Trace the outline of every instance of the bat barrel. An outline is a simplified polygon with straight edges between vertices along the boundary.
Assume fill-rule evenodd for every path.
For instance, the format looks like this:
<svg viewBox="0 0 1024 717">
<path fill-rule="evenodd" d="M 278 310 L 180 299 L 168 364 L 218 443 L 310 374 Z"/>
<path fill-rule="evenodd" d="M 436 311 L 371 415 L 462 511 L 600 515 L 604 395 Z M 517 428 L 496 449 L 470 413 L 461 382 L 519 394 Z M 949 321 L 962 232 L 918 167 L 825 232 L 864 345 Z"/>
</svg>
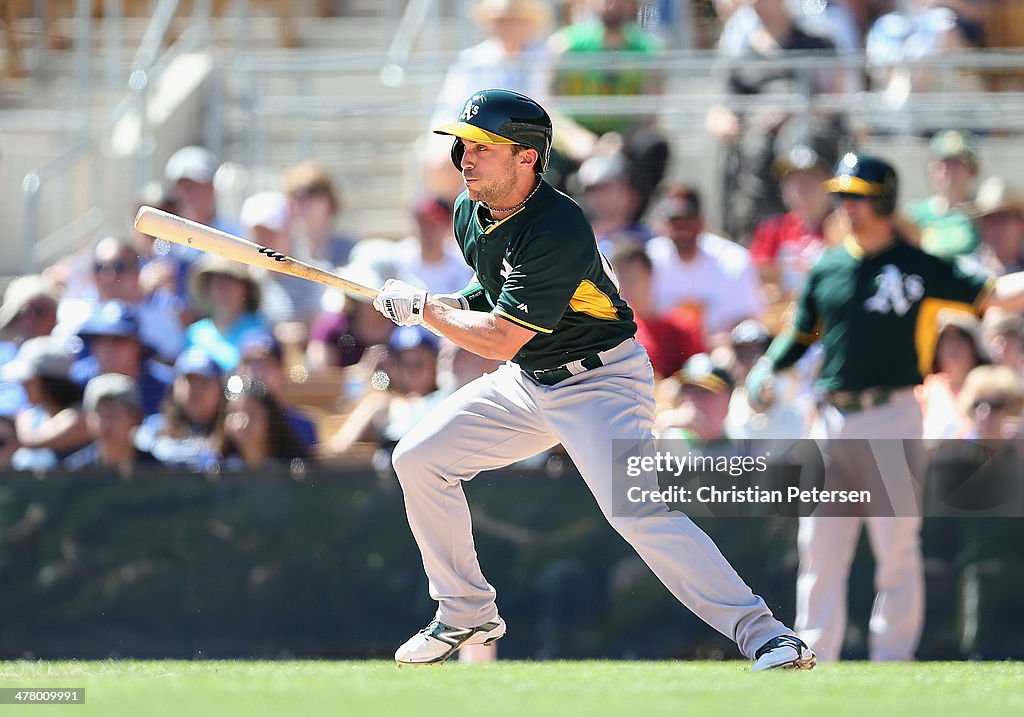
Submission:
<svg viewBox="0 0 1024 717">
<path fill-rule="evenodd" d="M 138 211 L 134 225 L 142 233 L 247 264 L 325 284 L 365 299 L 375 299 L 378 291 L 347 280 L 330 271 L 302 262 L 284 254 L 228 233 L 153 207 L 143 206 Z"/>
</svg>

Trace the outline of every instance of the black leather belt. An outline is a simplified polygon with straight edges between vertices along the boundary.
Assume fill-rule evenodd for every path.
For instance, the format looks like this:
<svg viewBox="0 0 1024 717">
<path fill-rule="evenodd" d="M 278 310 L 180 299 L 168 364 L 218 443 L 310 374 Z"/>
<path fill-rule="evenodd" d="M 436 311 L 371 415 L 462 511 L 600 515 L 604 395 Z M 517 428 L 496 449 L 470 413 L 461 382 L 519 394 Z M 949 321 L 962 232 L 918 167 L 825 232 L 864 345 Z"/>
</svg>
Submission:
<svg viewBox="0 0 1024 717">
<path fill-rule="evenodd" d="M 907 390 L 907 387 L 891 388 L 874 387 L 860 391 L 835 391 L 827 393 L 828 401 L 840 411 L 854 411 L 877 407 L 888 404 L 900 394 Z"/>
<path fill-rule="evenodd" d="M 634 339 L 630 338 L 611 348 L 593 355 L 550 369 L 541 369 L 533 371 L 525 371 L 529 376 L 539 383 L 546 386 L 552 386 L 574 375 L 598 368 L 624 357 L 633 349 Z"/>
<path fill-rule="evenodd" d="M 601 356 L 594 354 L 572 364 L 579 364 L 580 370 L 573 371 L 569 368 L 569 364 L 551 369 L 545 369 L 533 371 L 528 373 L 532 378 L 543 385 L 549 386 L 554 385 L 572 376 L 587 370 L 598 368 L 604 365 Z"/>
</svg>

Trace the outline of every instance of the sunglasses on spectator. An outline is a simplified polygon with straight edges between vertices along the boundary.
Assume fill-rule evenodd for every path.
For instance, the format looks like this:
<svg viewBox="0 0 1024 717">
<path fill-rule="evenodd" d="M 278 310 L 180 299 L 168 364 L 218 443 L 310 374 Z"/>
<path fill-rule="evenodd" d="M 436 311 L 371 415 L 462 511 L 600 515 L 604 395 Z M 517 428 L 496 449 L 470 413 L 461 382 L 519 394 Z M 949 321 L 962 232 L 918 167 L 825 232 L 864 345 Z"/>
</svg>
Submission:
<svg viewBox="0 0 1024 717">
<path fill-rule="evenodd" d="M 737 357 L 754 357 L 759 356 L 765 352 L 770 344 L 767 343 L 746 343 L 734 345 L 733 350 Z"/>
<path fill-rule="evenodd" d="M 117 260 L 108 262 L 95 262 L 93 267 L 95 273 L 111 272 L 117 275 L 124 274 L 138 267 L 134 262 Z"/>
<path fill-rule="evenodd" d="M 848 201 L 867 201 L 873 198 L 871 196 L 858 194 L 838 192 L 834 194 L 835 199 L 837 202 Z"/>
<path fill-rule="evenodd" d="M 291 196 L 298 201 L 305 201 L 327 193 L 322 187 L 307 187 L 305 188 L 297 189 L 292 192 Z"/>
<path fill-rule="evenodd" d="M 976 411 L 983 407 L 986 407 L 990 413 L 1005 410 L 1008 408 L 1008 402 L 1000 399 L 995 399 L 991 400 L 977 400 L 972 406 L 972 410 Z"/>
</svg>

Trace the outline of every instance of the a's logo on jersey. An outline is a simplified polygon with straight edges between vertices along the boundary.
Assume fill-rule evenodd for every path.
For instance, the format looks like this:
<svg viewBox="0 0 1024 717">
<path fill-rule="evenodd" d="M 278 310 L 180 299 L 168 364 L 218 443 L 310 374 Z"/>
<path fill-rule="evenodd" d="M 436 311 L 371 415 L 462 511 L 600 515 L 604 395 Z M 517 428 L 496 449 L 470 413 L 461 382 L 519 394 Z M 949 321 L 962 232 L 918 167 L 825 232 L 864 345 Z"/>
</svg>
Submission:
<svg viewBox="0 0 1024 717">
<path fill-rule="evenodd" d="M 922 278 L 915 274 L 904 275 L 899 268 L 890 264 L 883 266 L 875 280 L 877 288 L 875 294 L 864 302 L 864 308 L 871 312 L 886 314 L 891 312 L 903 317 L 924 295 L 924 283 Z"/>
<path fill-rule="evenodd" d="M 479 105 L 474 104 L 472 100 L 468 100 L 459 118 L 461 121 L 469 121 L 478 113 L 480 109 Z"/>
<path fill-rule="evenodd" d="M 509 275 L 512 271 L 512 266 L 508 263 L 507 259 L 503 258 L 502 261 L 502 269 L 500 270 L 500 274 L 503 279 L 508 279 Z"/>
</svg>

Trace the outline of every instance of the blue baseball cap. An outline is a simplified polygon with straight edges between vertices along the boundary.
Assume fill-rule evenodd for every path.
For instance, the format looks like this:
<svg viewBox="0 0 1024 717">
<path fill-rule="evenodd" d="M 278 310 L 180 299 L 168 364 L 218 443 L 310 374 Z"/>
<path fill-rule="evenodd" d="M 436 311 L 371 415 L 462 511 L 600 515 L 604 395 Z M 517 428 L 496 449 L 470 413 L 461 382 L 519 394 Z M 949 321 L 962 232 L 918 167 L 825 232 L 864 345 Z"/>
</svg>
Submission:
<svg viewBox="0 0 1024 717">
<path fill-rule="evenodd" d="M 254 355 L 260 356 L 269 355 L 273 357 L 280 362 L 283 358 L 283 348 L 278 340 L 273 336 L 263 331 L 254 331 L 245 335 L 240 342 L 240 355 L 244 358 Z"/>
<path fill-rule="evenodd" d="M 175 375 L 179 376 L 196 375 L 219 379 L 222 377 L 222 369 L 204 349 L 197 347 L 190 347 L 180 354 L 174 364 Z"/>
<path fill-rule="evenodd" d="M 394 353 L 419 347 L 425 347 L 437 354 L 439 346 L 439 338 L 427 329 L 421 326 L 400 326 L 393 331 L 388 341 L 387 346 L 390 351 Z"/>
<path fill-rule="evenodd" d="M 133 306 L 125 302 L 117 300 L 111 300 L 100 305 L 91 316 L 78 330 L 78 334 L 82 339 L 87 341 L 93 337 L 100 336 L 115 336 L 139 338 L 139 321 L 137 313 Z"/>
</svg>

